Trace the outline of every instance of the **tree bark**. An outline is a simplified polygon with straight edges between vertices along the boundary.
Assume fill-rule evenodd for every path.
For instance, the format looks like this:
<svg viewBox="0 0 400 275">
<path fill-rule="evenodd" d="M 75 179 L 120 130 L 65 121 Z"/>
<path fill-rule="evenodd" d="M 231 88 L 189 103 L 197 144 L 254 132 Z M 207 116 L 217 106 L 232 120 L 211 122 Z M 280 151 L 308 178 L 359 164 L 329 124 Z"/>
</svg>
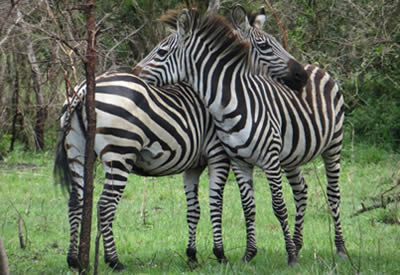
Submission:
<svg viewBox="0 0 400 275">
<path fill-rule="evenodd" d="M 44 150 L 44 131 L 45 121 L 47 118 L 47 107 L 46 107 L 42 89 L 41 90 L 42 74 L 39 67 L 37 62 L 36 55 L 33 48 L 33 43 L 31 40 L 27 47 L 28 53 L 28 59 L 31 66 L 32 75 L 33 83 L 33 88 L 35 92 L 36 98 L 36 120 L 34 129 L 35 141 L 36 148 L 40 150 Z"/>
<path fill-rule="evenodd" d="M 1 239 L 0 240 L 0 274 L 7 275 L 11 274 L 9 273 L 8 262 L 8 258 L 6 254 L 5 248 Z"/>
<path fill-rule="evenodd" d="M 14 52 L 13 54 L 13 58 L 14 74 L 14 90 L 12 98 L 13 114 L 12 126 L 11 135 L 11 142 L 9 150 L 10 152 L 14 150 L 14 144 L 17 138 L 17 131 L 16 131 L 18 116 L 20 115 L 19 112 L 19 93 L 20 89 L 19 84 L 19 74 L 18 67 L 19 61 L 18 54 Z"/>
<path fill-rule="evenodd" d="M 85 66 L 87 86 L 86 107 L 88 125 L 87 126 L 87 134 L 85 152 L 84 183 L 83 210 L 80 236 L 79 255 L 79 260 L 81 264 L 81 268 L 80 272 L 86 272 L 89 267 L 91 231 L 93 200 L 93 170 L 95 158 L 94 149 L 94 144 L 96 125 L 95 100 L 95 79 L 96 57 L 96 25 L 94 12 L 95 8 L 95 0 L 90 0 L 86 5 L 87 26 L 88 40 Z"/>
</svg>

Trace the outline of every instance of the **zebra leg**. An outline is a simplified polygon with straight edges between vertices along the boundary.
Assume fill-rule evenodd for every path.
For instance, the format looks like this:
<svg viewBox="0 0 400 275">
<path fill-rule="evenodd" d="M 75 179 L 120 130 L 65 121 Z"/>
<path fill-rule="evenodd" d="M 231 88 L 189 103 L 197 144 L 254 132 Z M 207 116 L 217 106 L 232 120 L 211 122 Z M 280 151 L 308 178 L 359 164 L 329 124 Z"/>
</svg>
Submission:
<svg viewBox="0 0 400 275">
<path fill-rule="evenodd" d="M 263 168 L 268 180 L 270 187 L 272 198 L 272 204 L 273 210 L 275 215 L 279 221 L 283 232 L 285 242 L 286 250 L 288 254 L 288 264 L 291 266 L 297 263 L 296 251 L 296 247 L 291 237 L 288 224 L 288 216 L 286 207 L 282 192 L 282 179 L 281 168 L 278 156 L 271 156 L 270 160 L 276 160 L 270 162 L 268 166 Z"/>
<path fill-rule="evenodd" d="M 294 229 L 293 240 L 296 246 L 296 254 L 297 256 L 303 245 L 303 233 L 304 217 L 306 209 L 307 201 L 307 185 L 299 167 L 297 167 L 293 169 L 285 169 L 285 173 L 290 185 L 291 185 L 292 190 L 295 202 L 296 210 L 295 227 Z"/>
<path fill-rule="evenodd" d="M 76 118 L 76 113 L 74 113 L 74 117 L 71 121 L 71 128 L 66 137 L 64 146 L 66 150 L 68 165 L 71 171 L 72 179 L 72 186 L 68 206 L 68 215 L 70 227 L 70 242 L 67 257 L 67 262 L 70 267 L 78 269 L 80 268 L 78 257 L 78 247 L 79 233 L 82 216 L 83 204 L 83 189 L 84 181 L 83 177 L 84 173 L 84 156 L 86 140 L 78 121 Z"/>
<path fill-rule="evenodd" d="M 183 176 L 184 182 L 184 187 L 187 204 L 187 214 L 188 234 L 189 236 L 186 251 L 187 256 L 191 262 L 197 262 L 196 253 L 197 253 L 196 246 L 196 237 L 197 227 L 200 217 L 200 206 L 198 198 L 198 192 L 199 178 L 201 174 L 205 167 L 198 167 L 193 169 L 187 170 L 185 171 Z"/>
<path fill-rule="evenodd" d="M 126 184 L 128 173 L 124 165 L 117 161 L 110 162 L 105 162 L 104 166 L 106 173 L 106 182 L 104 185 L 103 191 L 99 200 L 98 204 L 99 218 L 101 233 L 103 237 L 104 253 L 105 254 L 104 259 L 109 266 L 115 270 L 120 270 L 124 269 L 124 265 L 119 260 L 115 245 L 112 228 L 112 225 L 117 207 L 123 193 Z"/>
<path fill-rule="evenodd" d="M 240 162 L 236 162 L 235 160 L 231 160 L 232 169 L 235 175 L 238 184 L 241 197 L 241 201 L 245 219 L 246 225 L 246 232 L 247 236 L 246 245 L 246 250 L 244 255 L 241 261 L 248 262 L 254 258 L 257 253 L 256 234 L 255 227 L 255 223 L 256 207 L 254 198 L 253 179 L 252 173 L 253 171 L 253 167 L 246 163 Z"/>
<path fill-rule="evenodd" d="M 213 244 L 214 242 L 213 252 L 219 262 L 222 263 L 228 262 L 228 261 L 224 253 L 224 250 L 222 236 L 222 219 L 223 199 L 223 195 L 224 189 L 227 179 L 229 172 L 229 159 L 225 159 L 223 160 L 219 160 L 214 163 L 209 163 L 209 193 L 210 215 L 212 225 L 213 229 Z"/>
<path fill-rule="evenodd" d="M 67 257 L 67 261 L 68 265 L 72 268 L 79 269 L 80 267 L 78 256 L 78 249 L 79 231 L 82 217 L 83 203 L 83 190 L 82 185 L 78 184 L 75 180 L 78 178 L 80 178 L 79 182 L 83 183 L 83 175 L 82 178 L 77 174 L 74 174 L 74 180 L 71 191 L 68 206 L 68 213 L 70 228 L 70 242 Z"/>
<path fill-rule="evenodd" d="M 340 148 L 334 147 L 332 149 L 327 151 L 322 154 L 325 166 L 327 181 L 327 195 L 330 208 L 332 216 L 334 221 L 335 233 L 335 243 L 338 255 L 342 257 L 346 257 L 345 243 L 342 232 L 340 217 L 340 212 L 339 208 L 340 204 L 340 190 L 339 186 L 340 164 Z"/>
</svg>

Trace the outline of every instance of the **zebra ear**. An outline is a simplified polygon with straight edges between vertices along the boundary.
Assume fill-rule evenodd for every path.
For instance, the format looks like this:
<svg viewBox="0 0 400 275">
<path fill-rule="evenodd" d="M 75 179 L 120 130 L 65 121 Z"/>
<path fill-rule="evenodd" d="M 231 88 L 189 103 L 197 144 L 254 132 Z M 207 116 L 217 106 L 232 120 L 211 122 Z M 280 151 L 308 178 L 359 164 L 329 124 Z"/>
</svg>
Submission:
<svg viewBox="0 0 400 275">
<path fill-rule="evenodd" d="M 191 32 L 191 18 L 188 10 L 186 9 L 185 9 L 178 15 L 177 20 L 177 32 L 178 34 L 181 38 L 184 37 Z"/>
<path fill-rule="evenodd" d="M 247 16 L 247 14 L 243 7 L 239 5 L 236 5 L 232 10 L 231 14 L 232 20 L 234 27 L 244 34 L 249 30 L 251 26 L 250 25 Z"/>
<path fill-rule="evenodd" d="M 254 27 L 258 29 L 262 29 L 263 28 L 266 21 L 266 18 L 264 6 L 262 6 L 260 10 L 260 13 L 257 15 L 256 16 L 252 25 Z"/>
</svg>

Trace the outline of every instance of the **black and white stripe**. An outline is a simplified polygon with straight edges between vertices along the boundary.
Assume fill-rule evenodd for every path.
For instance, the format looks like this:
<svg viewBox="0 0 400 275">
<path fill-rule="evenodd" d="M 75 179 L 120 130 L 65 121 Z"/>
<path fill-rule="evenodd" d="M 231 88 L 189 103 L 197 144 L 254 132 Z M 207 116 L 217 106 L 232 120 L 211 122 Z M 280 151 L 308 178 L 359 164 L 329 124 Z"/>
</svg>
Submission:
<svg viewBox="0 0 400 275">
<path fill-rule="evenodd" d="M 329 93 L 310 94 L 292 90 L 267 76 L 255 75 L 248 44 L 234 34 L 231 27 L 222 18 L 211 16 L 201 17 L 195 10 L 184 11 L 179 14 L 170 14 L 164 21 L 171 22 L 171 17 L 176 19 L 176 32 L 160 43 L 149 56 L 137 65 L 136 72 L 142 77 L 159 85 L 171 84 L 180 81 L 187 80 L 209 110 L 216 124 L 218 136 L 231 159 L 231 164 L 240 188 L 247 229 L 247 244 L 244 260 L 249 261 L 256 255 L 255 220 L 255 208 L 252 178 L 252 170 L 255 165 L 262 168 L 269 182 L 272 195 L 272 204 L 274 212 L 280 222 L 284 236 L 289 265 L 297 262 L 297 249 L 289 231 L 286 206 L 282 195 L 281 168 L 285 170 L 292 184 L 293 192 L 297 198 L 302 194 L 306 194 L 306 186 L 299 167 L 320 155 L 324 157 L 328 173 L 337 173 L 340 167 L 339 158 L 341 148 L 344 116 L 343 111 L 343 98 L 334 82 L 329 80 L 331 88 Z M 339 189 L 337 183 L 328 181 L 328 193 L 338 195 L 330 201 L 332 208 L 339 208 Z M 297 204 L 297 212 L 304 212 L 306 195 Z M 294 75 L 290 81 L 298 81 Z M 340 246 L 344 248 L 343 238 Z"/>
<path fill-rule="evenodd" d="M 229 160 L 216 135 L 215 126 L 209 114 L 190 87 L 182 84 L 160 89 L 150 86 L 134 75 L 121 73 L 107 73 L 96 78 L 96 111 L 97 119 L 95 143 L 95 151 L 104 167 L 106 178 L 103 191 L 98 203 L 101 229 L 104 242 L 105 260 L 114 269 L 122 269 L 123 265 L 119 260 L 114 241 L 112 227 L 116 209 L 125 187 L 129 173 L 147 176 L 164 176 L 184 172 L 184 186 L 187 202 L 187 219 L 189 231 L 187 254 L 191 260 L 196 260 L 196 229 L 200 216 L 200 207 L 197 195 L 200 174 L 208 165 L 209 185 L 210 211 L 214 237 L 214 252 L 219 260 L 225 260 L 223 249 L 221 225 L 223 189 L 229 172 Z M 82 215 L 83 171 L 87 121 L 83 102 L 86 91 L 86 83 L 82 83 L 68 99 L 63 108 L 61 124 L 62 130 L 59 139 L 54 170 L 56 180 L 71 189 L 69 203 L 70 243 L 67 260 L 70 266 L 78 267 L 78 232 Z"/>
<path fill-rule="evenodd" d="M 343 116 L 343 107 L 342 102 L 338 103 L 334 103 L 332 107 L 326 106 L 327 102 L 324 96 L 341 97 L 336 81 L 327 73 L 320 68 L 316 66 L 308 64 L 303 66 L 307 74 L 307 80 L 298 91 L 304 99 L 319 96 L 323 98 L 311 100 L 309 105 L 316 110 L 311 111 L 316 114 L 320 113 L 319 117 L 315 117 L 316 127 L 321 128 L 330 122 L 324 112 L 331 111 L 333 107 L 337 107 L 334 111 L 338 118 L 335 122 L 335 126 L 337 137 L 330 142 L 334 155 L 326 154 L 321 154 L 325 164 L 327 181 L 327 194 L 329 203 L 334 221 L 335 231 L 335 242 L 338 255 L 345 256 L 344 241 L 341 228 L 340 215 L 339 211 L 340 197 L 339 188 L 338 184 L 340 171 L 340 157 L 343 135 L 343 119 L 339 119 Z M 234 24 L 241 38 L 250 42 L 250 52 L 254 64 L 262 68 L 268 66 L 273 72 L 284 71 L 279 69 L 285 66 L 279 66 L 279 59 L 275 56 L 281 56 L 285 57 L 285 52 L 275 38 L 262 30 L 266 21 L 264 7 L 255 17 L 256 20 L 250 20 L 252 25 L 249 24 L 246 17 L 234 15 L 245 11 L 240 7 L 235 7 L 232 13 Z M 307 186 L 301 172 L 300 166 L 292 170 L 285 169 L 286 175 L 293 189 L 296 206 L 296 220 L 293 238 L 298 253 L 303 245 L 303 232 L 302 234 L 307 197 Z M 279 77 L 275 76 L 275 79 L 283 83 Z M 266 74 L 271 75 L 268 71 Z M 260 71 L 257 73 L 264 73 Z"/>
</svg>

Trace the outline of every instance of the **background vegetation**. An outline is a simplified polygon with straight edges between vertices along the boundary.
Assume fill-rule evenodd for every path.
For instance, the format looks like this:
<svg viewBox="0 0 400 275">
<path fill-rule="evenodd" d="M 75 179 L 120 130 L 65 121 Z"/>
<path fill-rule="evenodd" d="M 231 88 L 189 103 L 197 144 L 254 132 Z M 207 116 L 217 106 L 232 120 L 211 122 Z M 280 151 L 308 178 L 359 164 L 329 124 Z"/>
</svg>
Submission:
<svg viewBox="0 0 400 275">
<path fill-rule="evenodd" d="M 248 265 L 240 262 L 245 249 L 245 224 L 237 185 L 232 176 L 225 189 L 223 219 L 223 234 L 226 254 L 231 263 L 227 265 L 218 264 L 212 252 L 212 234 L 208 204 L 208 186 L 206 172 L 201 178 L 199 193 L 201 212 L 197 241 L 200 265 L 194 271 L 186 262 L 185 250 L 187 240 L 186 209 L 181 175 L 159 178 L 145 178 L 131 175 L 123 197 L 119 205 L 114 226 L 115 238 L 121 260 L 127 268 L 122 274 L 344 274 L 400 274 L 400 240 L 399 227 L 400 207 L 399 202 L 390 204 L 387 209 L 379 208 L 354 216 L 362 208 L 387 201 L 390 196 L 387 191 L 392 189 L 399 195 L 400 184 L 395 183 L 400 177 L 400 156 L 374 148 L 356 145 L 353 149 L 349 148 L 343 159 L 343 168 L 341 176 L 342 202 L 341 206 L 343 230 L 350 259 L 341 259 L 336 257 L 333 245 L 333 229 L 324 194 L 326 187 L 322 160 L 318 159 L 303 169 L 309 188 L 309 197 L 304 232 L 304 245 L 299 258 L 299 266 L 292 268 L 288 267 L 282 234 L 279 223 L 272 212 L 269 188 L 261 170 L 255 170 L 255 192 L 257 207 L 257 229 L 258 255 Z M 24 152 L 22 146 L 16 146 L 16 150 L 8 155 L 6 164 L 0 164 L 0 234 L 8 253 L 11 274 L 74 274 L 67 267 L 66 259 L 69 237 L 69 228 L 67 216 L 67 197 L 62 195 L 60 189 L 53 187 L 52 172 L 53 152 L 38 153 Z M 290 189 L 285 180 L 284 193 L 289 212 L 289 221 L 292 231 L 294 223 L 294 204 Z M 94 199 L 98 199 L 104 178 L 100 165 L 98 165 Z M 104 264 L 102 245 L 99 254 L 99 274 L 112 274 L 111 268 Z M 18 221 L 20 221 L 25 248 L 20 248 Z M 95 226 L 93 222 L 91 262 L 93 267 Z"/>
<path fill-rule="evenodd" d="M 330 72 L 342 87 L 346 103 L 347 125 L 350 131 L 354 130 L 356 140 L 383 147 L 389 150 L 400 151 L 400 20 L 400 0 L 357 1 L 351 0 L 301 0 L 295 1 L 281 0 L 273 2 L 273 12 L 267 5 L 268 23 L 265 30 L 280 39 L 282 35 L 287 34 L 289 50 L 302 62 L 316 64 Z M 75 85 L 85 78 L 81 58 L 86 50 L 84 17 L 79 10 L 80 6 L 77 0 L 62 1 L 54 0 L 20 0 L 16 1 L 0 1 L 0 92 L 0 157 L 13 148 L 14 140 L 19 140 L 29 149 L 50 149 L 54 148 L 55 132 L 58 126 L 57 116 L 64 99 L 66 87 Z M 179 9 L 187 6 L 207 9 L 208 0 L 170 0 L 166 1 L 146 0 L 97 0 L 98 36 L 98 72 L 110 70 L 129 71 L 162 38 L 166 36 L 166 30 L 154 20 L 169 9 Z M 248 11 L 257 11 L 260 6 L 273 1 L 251 0 L 242 1 L 230 0 L 221 0 L 220 14 L 227 14 L 230 7 L 239 3 L 246 7 Z M 285 27 L 283 33 L 277 23 L 276 15 Z"/>
<path fill-rule="evenodd" d="M 199 247 L 204 264 L 196 273 L 226 273 L 287 272 L 291 274 L 309 272 L 316 274 L 338 271 L 343 274 L 360 270 L 364 273 L 400 273 L 398 263 L 400 243 L 398 231 L 399 215 L 398 203 L 385 204 L 399 198 L 400 102 L 400 0 L 299 0 L 295 1 L 221 0 L 220 14 L 228 14 L 231 6 L 241 3 L 248 11 L 257 11 L 261 5 L 267 5 L 268 23 L 264 29 L 279 39 L 288 36 L 288 50 L 303 63 L 317 64 L 332 74 L 340 85 L 345 97 L 346 107 L 345 135 L 346 141 L 343 157 L 344 176 L 342 176 L 344 227 L 353 261 L 338 262 L 332 255 L 327 233 L 329 221 L 322 198 L 323 190 L 315 176 L 314 169 L 323 181 L 321 163 L 317 161 L 307 167 L 311 195 L 306 228 L 306 246 L 302 253 L 299 269 L 289 270 L 286 266 L 280 231 L 271 210 L 269 198 L 264 179 L 259 177 L 256 182 L 258 201 L 258 239 L 262 248 L 253 265 L 239 265 L 244 245 L 244 226 L 239 228 L 236 224 L 243 224 L 236 186 L 230 183 L 227 189 L 226 225 L 224 237 L 233 265 L 223 266 L 216 264 L 211 255 L 211 236 L 207 206 L 206 184 L 203 182 L 203 209 L 199 240 Z M 57 118 L 68 87 L 74 86 L 85 78 L 81 57 L 85 55 L 86 41 L 85 19 L 80 10 L 82 7 L 77 0 L 11 0 L 0 2 L 0 232 L 9 254 L 13 274 L 32 273 L 68 273 L 65 261 L 68 238 L 68 229 L 66 217 L 66 201 L 59 192 L 47 192 L 52 183 L 51 166 L 59 122 Z M 184 260 L 186 233 L 183 192 L 180 178 L 157 180 L 132 177 L 130 185 L 118 211 L 117 236 L 122 260 L 129 266 L 129 272 L 185 272 L 189 270 Z M 97 0 L 98 44 L 98 73 L 109 70 L 130 71 L 168 32 L 154 20 L 170 8 L 197 7 L 205 11 L 209 3 L 205 0 Z M 138 214 L 144 192 L 151 193 L 148 204 L 149 224 L 145 224 Z M 24 250 L 19 249 L 16 228 L 18 217 L 22 220 L 28 247 Z M 350 215 L 362 208 L 377 206 L 377 210 L 367 211 L 356 217 Z M 97 182 L 103 181 L 99 170 Z M 273 9 L 266 4 L 273 3 Z"/>
</svg>

